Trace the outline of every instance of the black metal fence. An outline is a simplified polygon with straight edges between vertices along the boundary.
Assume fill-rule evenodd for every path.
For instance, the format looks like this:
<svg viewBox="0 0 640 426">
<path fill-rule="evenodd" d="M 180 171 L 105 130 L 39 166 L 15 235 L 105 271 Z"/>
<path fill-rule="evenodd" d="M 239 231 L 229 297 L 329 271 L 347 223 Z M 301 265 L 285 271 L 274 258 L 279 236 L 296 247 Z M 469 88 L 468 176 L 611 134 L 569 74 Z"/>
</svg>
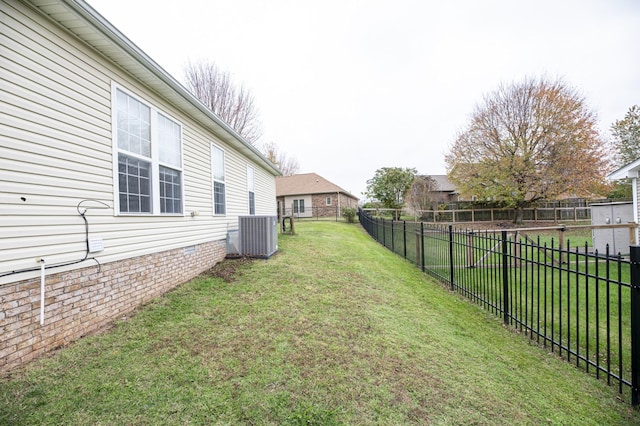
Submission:
<svg viewBox="0 0 640 426">
<path fill-rule="evenodd" d="M 616 385 L 620 393 L 630 398 L 632 405 L 640 404 L 640 247 L 632 246 L 630 259 L 607 253 L 590 252 L 589 247 L 554 246 L 554 240 L 547 242 L 516 237 L 507 231 L 481 231 L 456 230 L 450 225 L 437 225 L 428 223 L 387 220 L 370 216 L 367 212 L 359 210 L 360 223 L 372 237 L 389 249 L 414 263 L 425 272 L 489 311 L 501 317 L 506 325 L 514 327 L 533 341 L 611 385 Z"/>
</svg>

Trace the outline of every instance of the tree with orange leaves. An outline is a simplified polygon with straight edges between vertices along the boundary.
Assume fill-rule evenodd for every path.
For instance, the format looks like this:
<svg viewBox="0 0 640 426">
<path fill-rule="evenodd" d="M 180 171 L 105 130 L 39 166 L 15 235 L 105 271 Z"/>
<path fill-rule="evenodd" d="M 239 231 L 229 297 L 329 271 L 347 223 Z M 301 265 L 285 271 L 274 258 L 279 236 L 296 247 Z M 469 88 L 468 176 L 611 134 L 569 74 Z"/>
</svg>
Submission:
<svg viewBox="0 0 640 426">
<path fill-rule="evenodd" d="M 588 197 L 606 192 L 605 176 L 609 165 L 606 145 L 598 132 L 596 115 L 588 108 L 584 97 L 576 90 L 559 79 L 552 81 L 545 78 L 532 78 L 509 85 L 501 85 L 496 91 L 484 96 L 482 104 L 477 105 L 466 128 L 458 134 L 445 159 L 449 178 L 458 188 L 461 193 L 499 202 L 516 210 L 514 222 L 521 224 L 523 220 L 522 209 L 539 200 L 553 200 L 562 195 L 570 195 Z"/>
</svg>

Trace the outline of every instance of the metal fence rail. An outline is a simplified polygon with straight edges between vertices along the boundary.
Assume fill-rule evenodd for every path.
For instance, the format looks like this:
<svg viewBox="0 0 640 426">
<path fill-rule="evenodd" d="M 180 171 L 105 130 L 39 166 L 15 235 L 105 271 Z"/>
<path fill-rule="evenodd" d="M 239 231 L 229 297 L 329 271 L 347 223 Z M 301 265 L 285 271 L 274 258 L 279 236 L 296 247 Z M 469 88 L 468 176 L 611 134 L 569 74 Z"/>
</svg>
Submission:
<svg viewBox="0 0 640 426">
<path fill-rule="evenodd" d="M 519 238 L 506 231 L 487 231 L 477 232 L 455 229 L 450 225 L 437 225 L 421 222 L 394 221 L 371 217 L 367 212 L 359 211 L 360 223 L 372 237 L 389 249 L 414 263 L 425 272 L 489 311 L 502 318 L 505 324 L 515 328 L 530 339 L 611 385 L 615 385 L 621 394 L 630 395 L 632 405 L 640 403 L 640 269 L 640 247 L 631 246 L 631 259 L 609 253 L 590 252 L 588 247 L 562 247 L 525 238 Z"/>
<path fill-rule="evenodd" d="M 367 213 L 376 212 L 375 216 L 386 215 L 390 217 L 411 216 L 428 223 L 460 223 L 465 222 L 469 223 L 478 222 L 513 221 L 516 212 L 513 209 L 495 208 L 455 209 L 406 211 L 402 209 L 366 208 Z M 545 222 L 572 221 L 574 222 L 591 220 L 591 207 L 585 206 L 583 207 L 548 207 L 527 208 L 523 209 L 523 220 L 534 222 Z"/>
</svg>

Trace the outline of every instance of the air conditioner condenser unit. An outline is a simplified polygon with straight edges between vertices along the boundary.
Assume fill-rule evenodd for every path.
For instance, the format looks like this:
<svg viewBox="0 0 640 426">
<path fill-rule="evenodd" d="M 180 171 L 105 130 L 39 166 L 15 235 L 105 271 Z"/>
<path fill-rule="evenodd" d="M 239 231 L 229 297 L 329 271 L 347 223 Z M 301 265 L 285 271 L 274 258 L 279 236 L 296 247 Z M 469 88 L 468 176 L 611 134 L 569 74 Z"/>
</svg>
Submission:
<svg viewBox="0 0 640 426">
<path fill-rule="evenodd" d="M 263 258 L 268 258 L 278 250 L 278 221 L 276 216 L 239 216 L 239 250 L 241 255 L 245 256 Z"/>
</svg>

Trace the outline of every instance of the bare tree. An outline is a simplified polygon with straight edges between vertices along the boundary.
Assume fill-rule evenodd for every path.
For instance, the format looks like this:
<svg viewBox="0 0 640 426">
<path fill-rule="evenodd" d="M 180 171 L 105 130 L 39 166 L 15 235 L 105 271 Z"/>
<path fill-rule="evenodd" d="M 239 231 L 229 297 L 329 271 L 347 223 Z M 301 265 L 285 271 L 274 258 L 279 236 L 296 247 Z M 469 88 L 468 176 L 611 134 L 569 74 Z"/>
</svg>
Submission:
<svg viewBox="0 0 640 426">
<path fill-rule="evenodd" d="M 415 212 L 432 209 L 435 210 L 437 202 L 438 201 L 435 193 L 438 189 L 438 183 L 431 176 L 423 175 L 416 176 L 409 189 L 406 195 L 406 204 Z"/>
<path fill-rule="evenodd" d="M 445 158 L 450 178 L 463 193 L 497 201 L 516 210 L 515 223 L 522 223 L 522 208 L 537 200 L 552 199 L 562 195 L 590 196 L 601 193 L 605 188 L 605 177 L 608 165 L 606 147 L 597 129 L 596 115 L 589 110 L 583 97 L 574 89 L 568 86 L 561 80 L 552 81 L 542 79 L 526 79 L 520 83 L 500 86 L 496 91 L 484 97 L 484 102 L 476 108 L 466 129 L 459 134 L 449 153 Z"/>
<path fill-rule="evenodd" d="M 186 86 L 193 94 L 242 137 L 249 143 L 254 144 L 261 135 L 261 131 L 253 96 L 249 91 L 242 86 L 238 88 L 231 82 L 230 73 L 221 71 L 213 62 L 205 61 L 194 63 L 189 62 L 185 69 Z"/>
<path fill-rule="evenodd" d="M 262 151 L 266 158 L 279 168 L 284 176 L 290 176 L 297 173 L 300 168 L 298 161 L 294 158 L 279 150 L 277 146 L 274 142 L 270 142 L 263 145 Z"/>
</svg>

